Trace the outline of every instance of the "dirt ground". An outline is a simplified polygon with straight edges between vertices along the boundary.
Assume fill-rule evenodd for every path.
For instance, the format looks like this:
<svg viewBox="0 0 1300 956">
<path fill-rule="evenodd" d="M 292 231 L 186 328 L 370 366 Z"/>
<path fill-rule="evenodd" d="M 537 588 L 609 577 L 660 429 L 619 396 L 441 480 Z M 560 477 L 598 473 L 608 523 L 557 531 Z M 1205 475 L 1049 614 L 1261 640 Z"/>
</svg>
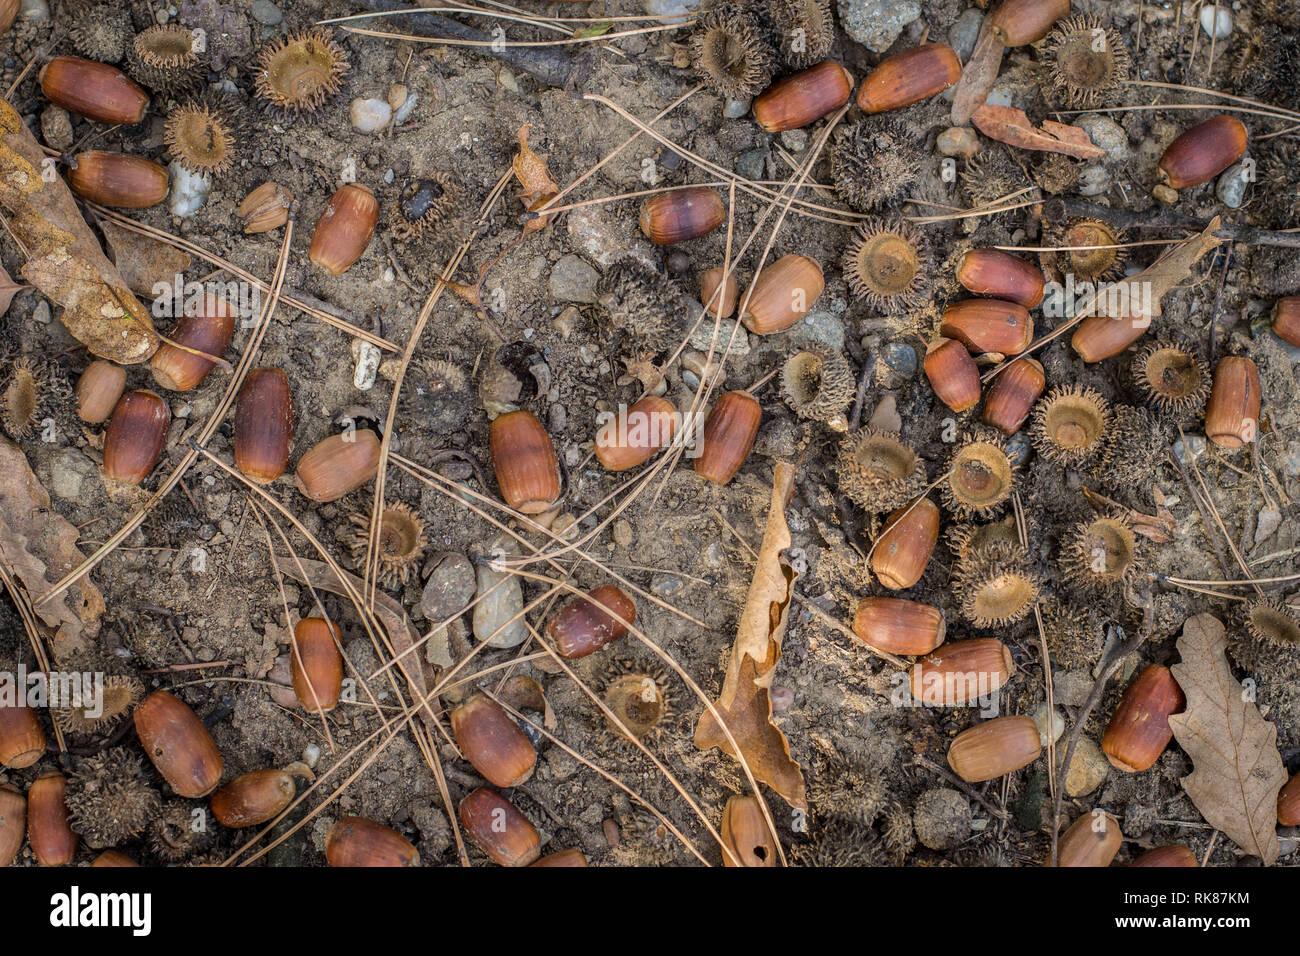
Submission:
<svg viewBox="0 0 1300 956">
<path fill-rule="evenodd" d="M 192 218 L 173 218 L 166 204 L 127 213 L 268 279 L 283 231 L 244 236 L 236 206 L 267 179 L 289 188 L 299 204 L 284 287 L 331 304 L 391 343 L 406 343 L 427 293 L 516 153 L 521 126 L 562 187 L 594 168 L 635 132 L 618 114 L 470 49 L 336 33 L 352 64 L 341 91 L 309 117 L 276 116 L 254 105 L 256 51 L 287 31 L 358 10 L 352 3 L 280 0 L 281 23 L 260 24 L 243 3 L 187 0 L 170 17 L 188 26 L 216 24 L 208 82 L 229 81 L 246 107 L 240 156 Z M 244 485 L 201 457 L 172 494 L 91 573 L 106 602 L 97 642 L 150 689 L 172 688 L 207 724 L 225 761 L 224 777 L 306 761 L 318 776 L 343 763 L 302 805 L 313 813 L 349 773 L 357 777 L 268 859 L 275 865 L 324 865 L 324 835 L 341 815 L 361 815 L 394 827 L 415 844 L 425 865 L 455 865 L 458 852 L 435 777 L 409 733 L 348 753 L 382 725 L 364 692 L 329 714 L 329 739 L 283 688 L 291 623 L 317 612 L 311 592 L 286 578 L 283 598 Z M 390 447 L 418 464 L 447 447 L 475 456 L 490 476 L 487 415 L 477 399 L 461 421 L 414 394 L 435 359 L 465 370 L 472 391 L 502 345 L 525 386 L 519 403 L 545 422 L 570 482 L 562 510 L 593 527 L 621 481 L 588 457 L 599 411 L 636 400 L 642 387 L 623 372 L 629 349 L 594 302 L 555 297 L 629 255 L 663 272 L 692 299 L 703 271 L 724 261 L 726 228 L 679 246 L 655 247 L 638 232 L 636 198 L 578 208 L 521 241 L 515 184 L 492 207 L 453 278 L 472 285 L 486 266 L 482 311 L 448 291 L 439 298 L 415 352 Z M 1039 865 L 1047 858 L 1051 817 L 1046 760 L 966 794 L 940 773 L 951 737 L 981 718 L 975 710 L 894 707 L 897 670 L 796 604 L 776 677 L 779 724 L 809 786 L 806 820 L 767 792 L 786 853 L 798 864 Z M 795 416 L 772 381 L 756 389 L 764 417 L 753 455 L 726 487 L 702 481 L 686 463 L 634 501 L 590 543 L 590 554 L 706 627 L 640 599 L 637 623 L 712 696 L 719 690 L 766 519 L 775 460 L 799 463 L 789 526 L 808 566 L 797 587 L 804 602 L 847 624 L 862 596 L 886 593 L 863 563 L 876 522 L 840 494 L 835 462 L 840 432 Z M 1292 349 L 1265 329 L 1274 298 L 1300 290 L 1296 250 L 1238 243 L 1199 263 L 1192 281 L 1165 297 L 1159 331 L 1258 363 L 1265 405 L 1259 442 L 1235 454 L 1211 445 L 1197 464 L 1234 545 L 1257 576 L 1293 574 L 1300 527 L 1300 399 Z M 799 342 L 843 351 L 856 374 L 867 365 L 863 423 L 890 400 L 933 482 L 947 458 L 946 419 L 976 425 L 978 410 L 957 417 L 937 401 L 918 364 L 943 304 L 958 297 L 953 257 L 971 247 L 1044 245 L 1043 226 L 1030 205 L 1006 213 L 920 225 L 931 250 L 932 293 L 920 308 L 886 317 L 853 296 L 840 265 L 849 229 L 790 214 L 772 244 L 773 257 L 796 251 L 822 263 L 827 285 L 811 316 L 783 335 L 747 337 L 725 364 L 725 388 L 746 388 L 773 372 Z M 1062 581 L 1057 558 L 1071 527 L 1093 513 L 1085 486 L 1147 516 L 1169 509 L 1172 542 L 1141 541 L 1143 571 L 1200 580 L 1242 575 L 1218 529 L 1207 524 L 1167 452 L 1178 432 L 1162 421 L 1140 478 L 1062 467 L 1037 456 L 1021 431 L 1018 482 L 1046 604 L 1078 608 L 1087 619 L 1067 635 L 1051 635 L 1057 708 L 1072 728 L 1106 644 L 1143 627 L 1143 613 L 1119 592 L 1087 599 Z M 575 682 L 526 661 L 481 678 L 489 688 L 509 673 L 537 678 L 557 719 L 553 733 L 584 761 L 543 740 L 534 777 L 507 795 L 543 832 L 545 853 L 576 846 L 593 865 L 688 865 L 698 862 L 642 807 L 584 763 L 595 763 L 664 812 L 713 864 L 721 855 L 688 805 L 646 757 L 618 737 Z M 167 452 L 143 489 L 107 492 L 100 471 L 103 430 L 78 423 L 67 397 L 52 406 L 55 440 L 17 440 L 87 555 L 121 527 L 187 450 L 180 436 L 215 410 L 230 373 L 218 368 L 197 391 L 167 394 L 174 418 Z M 1133 2 L 1075 4 L 1115 29 L 1132 53 L 1134 78 L 1210 88 L 1286 105 L 1249 57 L 1261 32 L 1247 3 L 1209 63 L 1208 38 L 1172 5 L 1149 4 L 1139 49 Z M 256 358 L 289 373 L 297 412 L 293 459 L 335 430 L 342 415 L 383 422 L 394 385 L 382 374 L 369 392 L 356 389 L 350 336 L 282 303 Z M 1178 783 L 1192 765 L 1175 744 L 1144 774 L 1109 773 L 1092 792 L 1064 801 L 1066 820 L 1099 806 L 1120 818 L 1126 840 L 1117 863 L 1172 842 L 1204 855 L 1213 834 Z M 656 124 L 663 136 L 701 158 L 755 179 L 787 179 L 818 135 L 767 135 L 748 116 L 726 119 L 723 98 L 703 89 Z M 647 120 L 694 86 L 684 31 L 639 34 L 589 49 L 582 87 Z M 940 543 L 921 581 L 905 595 L 943 609 L 951 638 L 997 636 L 1009 646 L 1018 671 L 999 702 L 1002 714 L 1033 714 L 1044 702 L 1044 675 L 1035 617 L 983 631 L 960 616 L 947 533 L 959 520 L 945 512 Z M 424 523 L 429 545 L 408 582 L 388 589 L 423 634 L 422 585 L 443 552 L 473 554 L 496 530 L 438 488 L 390 467 L 386 498 L 408 504 Z M 745 781 L 735 760 L 691 743 L 702 705 L 675 674 L 665 678 L 671 710 L 649 744 L 714 823 Z M 1094 709 L 1083 735 L 1097 743 L 1122 689 L 1143 665 L 1176 661 L 1174 642 L 1187 616 L 1208 609 L 1241 635 L 1236 605 L 1142 577 L 1153 630 Z M 1146 109 L 1110 114 L 1127 135 L 1130 157 L 1106 167 L 1107 188 L 1090 201 L 1157 215 L 1150 191 L 1160 150 L 1201 111 Z M 380 200 L 379 230 L 362 259 L 334 277 L 307 261 L 311 231 L 349 164 Z M 969 208 L 968 174 L 945 178 L 935 141 L 949 125 L 949 102 L 938 96 L 889 120 L 908 130 L 898 147 L 921 174 L 895 216 Z M 17 294 L 0 324 L 5 360 L 42 356 L 66 387 L 91 360 L 30 290 Z M 567 197 L 574 201 L 711 178 L 669 148 L 639 137 Z M 347 569 L 360 573 L 350 516 L 370 511 L 373 484 L 323 506 L 296 493 L 291 473 L 267 488 Z M 1095 389 L 1113 405 L 1141 405 L 1125 355 L 1085 366 L 1063 337 L 1041 350 L 1049 388 L 1074 383 Z M 1248 670 L 1288 765 L 1300 757 L 1300 698 L 1293 671 L 1267 660 Z M 0 42 L 0 79 L 7 89 L 31 59 L 72 50 L 61 2 L 48 21 L 21 20 Z M 455 211 L 435 229 L 404 240 L 390 217 L 408 183 L 443 172 L 452 181 Z M 1290 227 L 1260 182 L 1242 210 L 1222 207 L 1211 184 L 1183 191 L 1179 213 L 1271 228 Z M 162 159 L 166 153 L 160 108 L 139 126 L 110 129 L 73 117 L 76 141 Z M 1048 114 L 1038 48 L 1009 51 L 998 86 L 1037 120 Z M 419 99 L 402 125 L 373 135 L 352 129 L 348 106 L 354 98 L 382 98 L 400 81 Z M 620 668 L 655 674 L 662 664 L 630 638 L 574 665 L 587 685 L 602 688 Z M 129 722 L 0 779 L 24 788 L 42 769 L 66 770 L 109 744 L 140 750 Z M 370 674 L 382 663 L 346 599 L 323 595 L 356 672 Z M 894 49 L 946 38 L 967 5 L 957 0 L 927 0 Z M 33 667 L 32 651 L 8 598 L 0 601 L 0 661 Z M 224 860 L 249 836 L 215 825 L 182 863 Z M 454 802 L 483 782 L 444 738 L 437 746 Z M 881 57 L 838 30 L 831 56 L 862 77 Z M 9 98 L 37 132 L 45 98 L 29 72 Z M 1205 103 L 1192 93 L 1127 87 L 1111 104 Z M 1034 185 L 1044 158 L 1023 152 L 1003 194 Z M 825 156 L 813 169 L 816 201 L 841 208 Z M 737 195 L 735 241 L 748 236 L 764 205 Z M 596 0 L 586 16 L 643 15 L 635 0 Z M 146 835 L 117 847 L 139 862 L 166 864 Z M 667 369 L 669 399 L 683 404 L 692 392 L 677 363 Z M 1290 147 L 1282 136 L 1250 145 L 1260 167 Z M 1232 841 L 1217 839 L 1209 864 L 1236 865 L 1244 859 Z M 232 460 L 229 418 L 206 447 L 224 463 Z M 591 563 L 572 563 L 574 583 L 588 589 L 607 580 Z M 18 278 L 24 257 L 9 236 L 0 241 L 5 269 Z M 455 459 L 438 471 L 496 497 Z M 475 667 L 507 664 L 517 650 L 479 652 Z M 527 4 L 538 13 L 576 15 L 582 4 Z M 376 675 L 369 687 L 386 707 L 394 703 L 389 681 Z M 127 3 L 138 29 L 155 15 L 149 3 Z M 128 387 L 154 387 L 144 365 L 128 369 Z M 1146 266 L 1163 246 L 1129 248 L 1131 262 Z M 226 358 L 242 355 L 250 331 L 238 328 Z M 291 531 L 296 553 L 317 559 L 306 537 Z M 165 805 L 180 802 L 146 763 Z M 1281 127 L 1244 116 L 1254 135 Z M 199 279 L 213 270 L 195 259 L 185 277 Z M 853 108 L 842 125 L 877 122 Z M 749 277 L 762 241 L 740 260 Z M 1202 432 L 1200 413 L 1183 423 L 1189 435 Z M 1129 239 L 1183 238 L 1178 229 Z M 1053 324 L 1036 311 L 1037 335 Z M 543 589 L 524 581 L 525 602 Z"/>
</svg>

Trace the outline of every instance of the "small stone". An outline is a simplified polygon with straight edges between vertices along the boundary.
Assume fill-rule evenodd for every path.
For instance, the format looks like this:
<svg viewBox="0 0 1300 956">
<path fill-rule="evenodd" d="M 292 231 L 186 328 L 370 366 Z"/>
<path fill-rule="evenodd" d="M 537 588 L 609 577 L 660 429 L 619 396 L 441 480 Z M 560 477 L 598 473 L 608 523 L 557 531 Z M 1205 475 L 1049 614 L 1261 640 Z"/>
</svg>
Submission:
<svg viewBox="0 0 1300 956">
<path fill-rule="evenodd" d="M 1059 712 L 1054 710 L 1050 712 L 1050 723 L 1049 719 L 1049 712 L 1045 702 L 1034 711 L 1032 719 L 1038 731 L 1041 745 L 1046 748 L 1049 744 L 1049 722 L 1050 724 L 1050 742 L 1054 743 L 1063 734 L 1065 727 L 1064 719 Z"/>
<path fill-rule="evenodd" d="M 684 17 L 694 12 L 698 5 L 698 0 L 644 0 L 644 5 L 647 13 L 653 16 L 662 17 Z"/>
<path fill-rule="evenodd" d="M 53 455 L 50 464 L 50 478 L 49 491 L 53 496 L 66 500 L 73 501 L 80 497 L 83 483 L 93 465 L 80 450 L 72 448 L 60 448 Z"/>
<path fill-rule="evenodd" d="M 842 351 L 844 347 L 845 335 L 843 324 L 840 318 L 829 311 L 819 309 L 808 313 L 791 330 L 791 337 L 801 343 L 811 343 L 823 345 L 835 351 Z"/>
<path fill-rule="evenodd" d="M 1158 201 L 1167 205 L 1175 205 L 1178 201 L 1178 195 L 1177 191 L 1162 183 L 1156 185 L 1152 190 L 1152 194 Z"/>
<path fill-rule="evenodd" d="M 784 714 L 792 706 L 795 694 L 794 689 L 786 685 L 773 685 L 770 694 L 773 714 Z"/>
<path fill-rule="evenodd" d="M 976 133 L 968 127 L 950 127 L 940 134 L 937 140 L 937 148 L 942 155 L 953 157 L 971 158 L 980 151 L 979 139 Z"/>
<path fill-rule="evenodd" d="M 626 520 L 619 519 L 615 524 L 613 530 L 613 536 L 617 545 L 621 548 L 625 549 L 631 546 L 633 539 L 633 534 L 631 526 Z"/>
<path fill-rule="evenodd" d="M 1104 781 L 1110 770 L 1110 765 L 1098 746 L 1091 739 L 1081 736 L 1076 745 L 1064 783 L 1067 795 L 1071 797 L 1081 797 L 1094 791 Z M 1064 763 L 1066 747 L 1062 745 L 1057 748 L 1058 766 L 1063 767 Z"/>
<path fill-rule="evenodd" d="M 918 799 L 913 811 L 913 824 L 917 839 L 925 846 L 933 850 L 942 851 L 958 846 L 969 837 L 971 832 L 972 814 L 968 799 L 958 791 L 948 788 L 934 788 L 923 793 Z"/>
<path fill-rule="evenodd" d="M 1186 445 L 1182 436 L 1173 443 L 1173 452 L 1179 464 L 1186 468 L 1190 468 L 1194 462 L 1204 456 L 1206 449 L 1206 437 L 1195 434 L 1187 434 L 1186 439 Z"/>
<path fill-rule="evenodd" d="M 351 101 L 350 108 L 350 121 L 354 129 L 363 133 L 374 133 L 385 129 L 392 120 L 393 108 L 383 100 L 373 98 L 369 99 L 356 98 Z"/>
<path fill-rule="evenodd" d="M 577 255 L 570 254 L 561 258 L 552 269 L 549 279 L 548 286 L 551 296 L 557 301 L 562 302 L 591 304 L 597 301 L 597 285 L 600 277 L 596 269 Z"/>
<path fill-rule="evenodd" d="M 807 132 L 801 129 L 795 129 L 782 132 L 780 137 L 784 146 L 788 149 L 796 153 L 802 152 L 808 145 L 808 136 Z"/>
<path fill-rule="evenodd" d="M 1232 16 L 1226 7 L 1215 5 L 1207 5 L 1202 7 L 1199 16 L 1200 25 L 1207 36 L 1217 39 L 1225 39 L 1232 34 Z"/>
<path fill-rule="evenodd" d="M 883 360 L 887 366 L 899 374 L 909 378 L 915 375 L 918 368 L 918 360 L 915 348 L 904 343 L 892 342 L 883 347 L 882 354 Z"/>
<path fill-rule="evenodd" d="M 1233 165 L 1220 176 L 1216 189 L 1216 195 L 1227 207 L 1237 209 L 1244 205 L 1246 193 L 1253 179 L 1255 163 L 1246 156 L 1243 160 Z"/>
<path fill-rule="evenodd" d="M 50 14 L 48 3 L 44 0 L 22 0 L 21 5 L 21 15 L 23 19 L 34 21 L 42 21 L 48 19 Z"/>
<path fill-rule="evenodd" d="M 315 769 L 321 755 L 321 747 L 315 743 L 308 743 L 304 748 L 301 755 L 302 762 L 310 769 Z"/>
<path fill-rule="evenodd" d="M 724 106 L 724 117 L 728 119 L 739 119 L 745 117 L 748 113 L 751 106 L 752 100 L 747 98 L 742 99 L 727 99 Z"/>
<path fill-rule="evenodd" d="M 746 179 L 755 180 L 762 180 L 769 152 L 766 148 L 757 148 L 742 153 L 736 158 L 735 167 L 737 174 Z"/>
<path fill-rule="evenodd" d="M 282 22 L 283 16 L 277 5 L 267 0 L 253 0 L 250 11 L 254 19 L 265 26 L 275 26 Z"/>
<path fill-rule="evenodd" d="M 1004 87 L 993 89 L 987 96 L 985 101 L 988 105 L 995 106 L 1013 106 L 1013 96 L 1011 91 Z"/>
<path fill-rule="evenodd" d="M 1057 704 L 1068 707 L 1077 707 L 1082 705 L 1086 700 L 1091 690 L 1094 680 L 1086 670 L 1057 672 L 1054 677 L 1054 699 Z"/>
<path fill-rule="evenodd" d="M 486 561 L 476 566 L 477 587 L 476 595 L 479 599 L 473 614 L 473 629 L 476 638 L 494 648 L 507 649 L 523 643 L 530 635 L 521 613 L 523 606 L 521 578 L 507 571 L 494 569 Z M 503 560 L 518 556 L 518 551 L 512 539 L 502 534 L 487 545 L 484 556 L 488 561 Z"/>
<path fill-rule="evenodd" d="M 972 7 L 963 12 L 948 30 L 948 43 L 960 60 L 964 63 L 968 60 L 974 49 L 983 23 L 984 15 L 979 9 Z"/>
<path fill-rule="evenodd" d="M 464 554 L 450 553 L 443 556 L 431 572 L 425 584 L 420 600 L 421 612 L 426 620 L 436 623 L 464 610 L 473 599 L 476 592 L 476 577 L 474 566 Z"/>
<path fill-rule="evenodd" d="M 719 321 L 715 355 L 720 354 L 730 340 L 731 344 L 731 357 L 744 356 L 751 351 L 747 332 L 743 327 L 739 328 L 732 341 L 732 330 L 737 327 L 736 319 L 724 319 Z M 688 345 L 707 354 L 713 337 L 714 327 L 713 321 L 705 319 L 692 333 Z M 693 314 L 697 315 L 702 311 L 702 307 L 692 303 Z"/>
<path fill-rule="evenodd" d="M 179 218 L 186 218 L 192 216 L 204 205 L 212 187 L 211 179 L 199 173 L 192 172 L 174 160 L 169 167 L 171 178 L 171 188 L 169 207 L 173 215 Z"/>
<path fill-rule="evenodd" d="M 581 312 L 575 307 L 571 306 L 566 308 L 554 319 L 553 324 L 563 339 L 568 340 L 581 319 Z"/>
<path fill-rule="evenodd" d="M 662 598 L 672 598 L 681 593 L 685 586 L 683 579 L 675 575 L 664 573 L 657 573 L 652 577 L 650 588 L 651 592 Z"/>
<path fill-rule="evenodd" d="M 1100 114 L 1090 113 L 1080 117 L 1074 125 L 1086 132 L 1094 144 L 1106 151 L 1108 161 L 1120 165 L 1128 162 L 1131 152 L 1128 136 L 1125 130 L 1110 119 Z"/>
<path fill-rule="evenodd" d="M 67 151 L 73 146 L 74 136 L 69 113 L 61 107 L 51 104 L 44 109 L 40 116 L 40 122 L 42 135 L 47 145 L 61 152 Z"/>
<path fill-rule="evenodd" d="M 1109 191 L 1113 178 L 1108 168 L 1101 164 L 1091 164 L 1080 169 L 1077 187 L 1081 195 L 1088 197 L 1101 195 Z"/>
<path fill-rule="evenodd" d="M 32 311 L 31 317 L 34 322 L 41 325 L 49 325 L 52 319 L 50 303 L 42 299 Z"/>
<path fill-rule="evenodd" d="M 883 53 L 891 47 L 907 25 L 918 19 L 921 14 L 921 5 L 915 0 L 839 0 L 838 8 L 841 24 L 850 37 L 877 53 Z"/>
</svg>

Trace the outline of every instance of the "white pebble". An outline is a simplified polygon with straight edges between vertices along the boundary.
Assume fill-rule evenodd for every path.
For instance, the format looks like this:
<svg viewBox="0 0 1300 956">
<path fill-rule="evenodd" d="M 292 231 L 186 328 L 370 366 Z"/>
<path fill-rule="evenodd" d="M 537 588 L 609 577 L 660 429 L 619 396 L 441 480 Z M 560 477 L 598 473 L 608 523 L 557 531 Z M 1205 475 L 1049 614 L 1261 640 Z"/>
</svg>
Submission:
<svg viewBox="0 0 1300 956">
<path fill-rule="evenodd" d="M 49 7 L 46 0 L 22 0 L 21 7 L 21 14 L 23 18 L 28 20 L 37 21 L 48 19 L 50 15 Z"/>
<path fill-rule="evenodd" d="M 387 102 L 377 99 L 357 99 L 352 100 L 350 107 L 351 124 L 357 131 L 365 133 L 372 133 L 380 131 L 387 127 L 393 118 L 393 109 Z"/>
<path fill-rule="evenodd" d="M 393 115 L 393 125 L 401 125 L 407 120 L 417 105 L 419 97 L 417 93 L 413 92 L 409 92 L 401 106 L 396 109 Z"/>
<path fill-rule="evenodd" d="M 1214 5 L 1202 6 L 1199 17 L 1201 26 L 1207 35 L 1217 39 L 1226 39 L 1232 33 L 1232 16 L 1226 7 Z"/>
<path fill-rule="evenodd" d="M 371 343 L 360 340 L 354 340 L 354 351 L 357 361 L 354 377 L 354 387 L 360 390 L 369 390 L 374 386 L 382 356 L 380 349 Z"/>
<path fill-rule="evenodd" d="M 204 175 L 187 170 L 176 161 L 169 166 L 172 184 L 169 204 L 172 214 L 180 219 L 194 215 L 204 204 L 212 187 L 211 179 Z"/>
<path fill-rule="evenodd" d="M 316 743 L 309 743 L 304 748 L 302 755 L 302 760 L 309 768 L 314 769 L 321 755 L 321 749 Z"/>
</svg>

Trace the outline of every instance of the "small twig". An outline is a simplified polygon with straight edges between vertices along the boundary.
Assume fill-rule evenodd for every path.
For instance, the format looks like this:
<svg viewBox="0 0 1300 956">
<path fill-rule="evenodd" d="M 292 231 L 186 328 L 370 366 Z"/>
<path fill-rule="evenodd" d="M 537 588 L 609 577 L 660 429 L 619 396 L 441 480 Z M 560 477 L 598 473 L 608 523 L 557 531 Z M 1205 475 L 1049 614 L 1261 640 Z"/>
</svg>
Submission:
<svg viewBox="0 0 1300 956">
<path fill-rule="evenodd" d="M 926 769 L 944 778 L 982 806 L 985 810 L 998 819 L 1003 820 L 1009 819 L 1007 812 L 995 806 L 968 784 L 947 770 L 935 764 L 922 756 L 918 756 L 913 759 L 913 765 Z"/>
<path fill-rule="evenodd" d="M 1168 210 L 1155 214 L 1116 209 L 1069 197 L 1055 197 L 1043 203 L 1043 219 L 1047 222 L 1057 223 L 1078 217 L 1098 219 L 1118 228 L 1137 231 L 1153 231 L 1184 227 L 1204 231 L 1209 224 L 1207 220 L 1185 215 Z M 1224 223 L 1214 235 L 1218 238 L 1240 242 L 1244 244 L 1300 248 L 1300 232 L 1280 232 Z"/>
</svg>

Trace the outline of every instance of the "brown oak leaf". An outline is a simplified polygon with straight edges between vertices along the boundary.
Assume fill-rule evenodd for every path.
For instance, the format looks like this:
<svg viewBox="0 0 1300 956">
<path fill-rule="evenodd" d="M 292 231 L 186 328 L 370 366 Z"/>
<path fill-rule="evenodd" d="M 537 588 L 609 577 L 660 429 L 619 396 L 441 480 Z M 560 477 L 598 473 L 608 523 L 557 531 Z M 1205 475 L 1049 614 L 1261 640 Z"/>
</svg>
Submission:
<svg viewBox="0 0 1300 956">
<path fill-rule="evenodd" d="M 1040 128 L 1034 127 L 1023 110 L 984 103 L 970 116 L 974 124 L 980 131 L 991 138 L 1018 148 L 1059 153 L 1083 160 L 1095 160 L 1106 156 L 1105 151 L 1091 142 L 1086 132 L 1082 129 L 1048 120 Z"/>
<path fill-rule="evenodd" d="M 518 131 L 519 151 L 513 159 L 513 171 L 522 188 L 520 198 L 528 211 L 534 211 L 557 195 L 560 188 L 541 157 L 532 150 L 528 143 L 531 125 L 524 125 Z M 525 223 L 524 233 L 545 228 L 553 217 L 548 214 Z"/>
</svg>

